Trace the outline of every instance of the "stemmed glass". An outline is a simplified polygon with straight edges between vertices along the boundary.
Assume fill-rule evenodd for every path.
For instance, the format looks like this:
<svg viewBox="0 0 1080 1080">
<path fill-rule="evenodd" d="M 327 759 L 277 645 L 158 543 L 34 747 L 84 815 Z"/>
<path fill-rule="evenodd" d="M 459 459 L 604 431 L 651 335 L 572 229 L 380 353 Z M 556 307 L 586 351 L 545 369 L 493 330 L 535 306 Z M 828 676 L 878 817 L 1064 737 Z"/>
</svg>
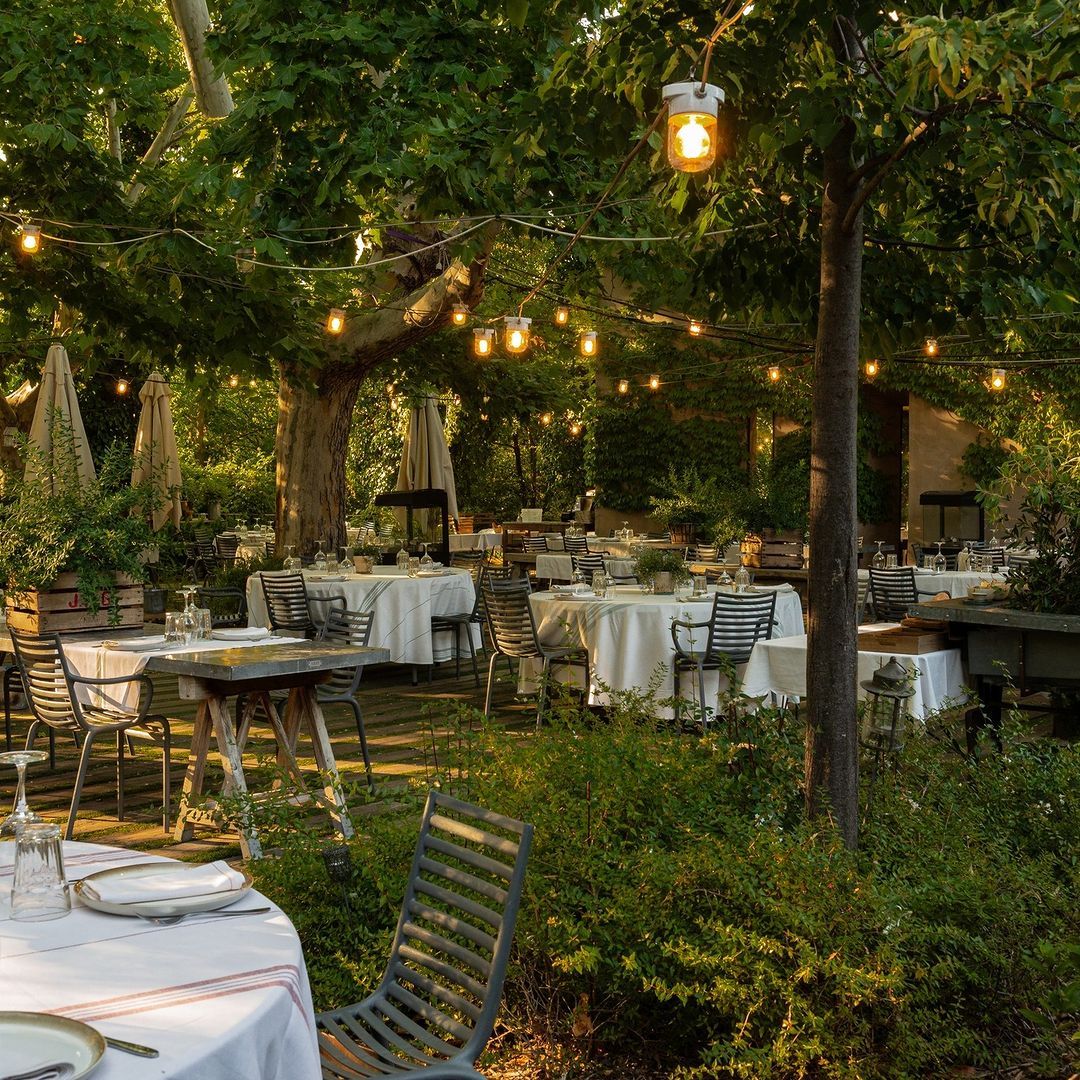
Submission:
<svg viewBox="0 0 1080 1080">
<path fill-rule="evenodd" d="M 286 545 L 286 557 L 283 563 L 283 570 L 293 572 L 298 571 L 301 567 L 301 560 L 295 556 L 295 545 Z"/>
<path fill-rule="evenodd" d="M 933 561 L 933 568 L 935 573 L 941 573 L 945 571 L 947 566 L 947 561 L 941 550 L 944 541 L 940 540 L 936 542 L 937 549 L 937 553 Z"/>
<path fill-rule="evenodd" d="M 434 568 L 434 561 L 428 553 L 427 544 L 425 543 L 421 545 L 422 549 L 422 554 L 420 560 L 420 568 L 421 572 L 431 572 Z"/>
<path fill-rule="evenodd" d="M 886 565 L 886 560 L 885 555 L 882 549 L 884 541 L 878 539 L 877 544 L 877 549 L 872 558 L 872 566 L 876 569 L 883 569 Z"/>
<path fill-rule="evenodd" d="M 0 825 L 0 836 L 15 835 L 23 825 L 42 822 L 42 818 L 28 807 L 25 790 L 26 768 L 31 763 L 39 763 L 48 759 L 48 752 L 39 750 L 20 750 L 0 753 L 0 764 L 13 765 L 17 768 L 17 786 L 13 809 Z"/>
<path fill-rule="evenodd" d="M 352 558 L 352 546 L 346 546 L 341 549 L 342 554 L 342 558 L 337 568 L 340 573 L 348 575 L 355 572 L 355 565 Z"/>
<path fill-rule="evenodd" d="M 324 549 L 324 541 L 320 539 L 316 541 L 317 547 L 313 562 L 313 569 L 318 572 L 326 572 L 328 567 L 327 555 Z"/>
<path fill-rule="evenodd" d="M 185 643 L 190 644 L 198 639 L 199 623 L 194 602 L 194 597 L 197 590 L 197 586 L 184 586 L 175 591 L 184 597 L 185 605 L 181 614 Z"/>
</svg>

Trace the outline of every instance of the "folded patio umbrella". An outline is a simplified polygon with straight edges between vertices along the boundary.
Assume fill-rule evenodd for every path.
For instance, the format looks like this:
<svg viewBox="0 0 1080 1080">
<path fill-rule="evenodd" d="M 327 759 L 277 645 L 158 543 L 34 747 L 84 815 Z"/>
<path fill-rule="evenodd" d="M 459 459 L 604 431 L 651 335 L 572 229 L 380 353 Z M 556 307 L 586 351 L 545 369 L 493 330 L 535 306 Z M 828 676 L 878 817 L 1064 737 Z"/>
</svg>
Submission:
<svg viewBox="0 0 1080 1080">
<path fill-rule="evenodd" d="M 140 392 L 142 407 L 135 439 L 135 461 L 132 473 L 132 486 L 150 479 L 161 492 L 162 500 L 152 519 L 152 529 L 157 532 L 170 520 L 179 528 L 181 513 L 179 488 L 182 482 L 176 447 L 175 434 L 170 402 L 170 388 L 160 372 L 152 372 Z"/>
<path fill-rule="evenodd" d="M 42 372 L 41 384 L 29 434 L 29 443 L 40 452 L 28 459 L 24 475 L 25 482 L 46 484 L 54 493 L 58 486 L 58 479 L 74 467 L 80 486 L 96 479 L 96 474 L 77 399 L 67 352 L 63 345 L 55 344 L 50 347 Z"/>
<path fill-rule="evenodd" d="M 415 407 L 411 410 L 396 487 L 396 491 L 411 491 L 430 488 L 446 490 L 449 514 L 455 522 L 459 519 L 454 473 L 436 397 L 428 397 L 422 406 Z"/>
</svg>

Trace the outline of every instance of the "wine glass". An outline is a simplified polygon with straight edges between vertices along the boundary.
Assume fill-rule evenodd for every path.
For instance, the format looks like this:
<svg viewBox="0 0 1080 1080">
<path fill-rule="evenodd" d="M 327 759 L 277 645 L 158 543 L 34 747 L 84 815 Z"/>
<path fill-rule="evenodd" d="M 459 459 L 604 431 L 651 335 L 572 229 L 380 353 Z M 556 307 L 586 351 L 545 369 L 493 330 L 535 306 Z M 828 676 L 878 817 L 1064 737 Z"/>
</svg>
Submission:
<svg viewBox="0 0 1080 1080">
<path fill-rule="evenodd" d="M 935 573 L 943 573 L 946 569 L 947 565 L 947 561 L 941 549 L 944 541 L 940 540 L 936 542 L 937 549 L 937 553 L 934 558 L 933 563 L 933 568 Z"/>
<path fill-rule="evenodd" d="M 405 545 L 405 541 L 401 540 L 400 548 L 396 555 L 395 562 L 398 569 L 403 571 L 407 571 L 409 560 L 409 555 Z"/>
<path fill-rule="evenodd" d="M 346 546 L 341 549 L 342 557 L 338 567 L 338 572 L 348 575 L 355 572 L 355 565 L 352 558 L 352 546 Z"/>
<path fill-rule="evenodd" d="M 295 556 L 296 545 L 286 545 L 286 557 L 283 563 L 283 570 L 293 572 L 298 571 L 301 567 L 301 560 Z"/>
<path fill-rule="evenodd" d="M 0 836 L 15 835 L 23 825 L 42 822 L 42 818 L 28 807 L 25 790 L 26 769 L 29 764 L 42 762 L 48 759 L 48 752 L 39 750 L 19 750 L 0 753 L 0 764 L 13 765 L 17 768 L 17 786 L 13 809 L 0 825 Z"/>
<path fill-rule="evenodd" d="M 421 544 L 422 554 L 420 560 L 420 570 L 423 572 L 429 572 L 434 570 L 434 561 L 428 553 L 427 543 Z"/>
<path fill-rule="evenodd" d="M 324 540 L 320 539 L 316 541 L 317 547 L 313 562 L 313 568 L 316 572 L 325 573 L 328 567 L 327 555 L 324 548 Z"/>
<path fill-rule="evenodd" d="M 877 544 L 877 549 L 872 558 L 872 565 L 874 569 L 885 569 L 886 561 L 885 555 L 882 549 L 884 541 L 878 539 Z"/>
</svg>

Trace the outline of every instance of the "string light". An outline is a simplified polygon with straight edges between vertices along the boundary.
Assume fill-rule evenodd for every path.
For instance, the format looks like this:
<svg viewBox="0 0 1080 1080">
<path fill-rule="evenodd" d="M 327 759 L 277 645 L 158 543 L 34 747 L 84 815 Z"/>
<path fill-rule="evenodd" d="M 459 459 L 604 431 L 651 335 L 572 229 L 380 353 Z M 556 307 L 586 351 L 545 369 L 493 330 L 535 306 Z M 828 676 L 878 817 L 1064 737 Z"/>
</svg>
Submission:
<svg viewBox="0 0 1080 1080">
<path fill-rule="evenodd" d="M 469 314 L 469 309 L 465 304 L 457 303 L 452 306 L 451 319 L 453 325 L 461 327 L 466 325 Z"/>
<path fill-rule="evenodd" d="M 782 374 L 780 366 L 775 364 L 768 367 L 768 374 L 769 380 L 774 383 L 779 382 Z"/>
<path fill-rule="evenodd" d="M 552 412 L 545 412 L 540 417 L 540 423 L 544 426 L 550 426 L 554 418 Z"/>
<path fill-rule="evenodd" d="M 344 310 L 339 308 L 332 308 L 328 313 L 326 323 L 326 331 L 333 335 L 340 335 L 344 330 L 346 318 L 346 314 Z"/>
<path fill-rule="evenodd" d="M 24 254 L 33 255 L 37 254 L 41 251 L 42 239 L 40 227 L 34 225 L 24 224 L 21 229 L 19 236 L 19 248 Z"/>
<path fill-rule="evenodd" d="M 629 381 L 624 378 L 618 380 L 616 387 L 618 394 L 624 395 L 628 393 L 630 388 Z"/>
<path fill-rule="evenodd" d="M 561 327 L 565 327 L 568 323 L 570 313 L 569 308 L 564 302 L 560 302 L 554 310 L 553 319 L 555 325 Z"/>
<path fill-rule="evenodd" d="M 121 378 L 117 380 L 115 389 L 117 394 L 122 396 L 127 394 L 129 387 L 127 380 Z"/>
<path fill-rule="evenodd" d="M 701 336 L 703 332 L 704 328 L 701 322 L 693 319 L 689 321 L 688 328 L 689 334 L 693 336 Z"/>
<path fill-rule="evenodd" d="M 873 378 L 879 373 L 879 362 L 875 359 L 868 359 L 865 364 L 864 370 L 867 378 Z"/>
<path fill-rule="evenodd" d="M 596 331 L 587 331 L 582 334 L 579 341 L 579 345 L 580 351 L 583 356 L 592 356 L 596 355 L 598 346 L 598 336 Z"/>
<path fill-rule="evenodd" d="M 1005 369 L 997 368 L 992 370 L 989 387 L 992 391 L 999 392 L 1005 388 L 1006 382 L 1006 374 Z"/>
<path fill-rule="evenodd" d="M 508 316 L 504 318 L 505 326 L 505 335 L 504 342 L 507 352 L 517 355 L 525 352 L 529 345 L 531 318 L 519 316 Z"/>
<path fill-rule="evenodd" d="M 254 270 L 256 255 L 254 248 L 246 247 L 237 249 L 235 256 L 234 255 L 237 268 L 240 273 L 249 273 Z"/>
<path fill-rule="evenodd" d="M 582 429 L 582 424 L 578 421 L 575 420 L 570 423 L 569 430 L 570 435 L 575 437 L 580 436 Z"/>
<path fill-rule="evenodd" d="M 495 331 L 492 328 L 486 327 L 474 328 L 473 335 L 473 346 L 475 355 L 482 357 L 490 356 L 492 351 Z"/>
<path fill-rule="evenodd" d="M 653 373 L 648 380 L 648 385 L 649 389 L 655 391 L 659 389 L 661 382 L 659 375 Z"/>
<path fill-rule="evenodd" d="M 237 388 L 239 385 L 239 376 L 235 374 L 230 375 L 228 380 L 228 384 L 230 388 Z"/>
<path fill-rule="evenodd" d="M 695 81 L 667 84 L 663 89 L 663 98 L 667 105 L 667 135 L 666 142 L 668 163 L 675 170 L 688 173 L 701 172 L 711 167 L 716 160 L 719 105 L 724 101 L 724 92 L 719 87 Z"/>
<path fill-rule="evenodd" d="M 939 350 L 938 342 L 936 338 L 931 337 L 926 339 L 924 350 L 927 356 L 932 356 L 937 355 Z"/>
</svg>

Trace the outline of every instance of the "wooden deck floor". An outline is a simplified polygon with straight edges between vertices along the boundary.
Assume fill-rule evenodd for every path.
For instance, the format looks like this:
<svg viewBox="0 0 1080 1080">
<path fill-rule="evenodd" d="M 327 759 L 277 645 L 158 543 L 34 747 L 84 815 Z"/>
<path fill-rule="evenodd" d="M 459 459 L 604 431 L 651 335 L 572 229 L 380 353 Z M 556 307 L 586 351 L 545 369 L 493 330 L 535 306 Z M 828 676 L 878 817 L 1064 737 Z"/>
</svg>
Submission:
<svg viewBox="0 0 1080 1080">
<path fill-rule="evenodd" d="M 421 671 L 419 685 L 411 686 L 409 668 L 390 664 L 366 671 L 359 693 L 376 784 L 383 788 L 406 784 L 409 778 L 424 775 L 432 759 L 432 738 L 445 740 L 450 731 L 449 710 L 437 706 L 453 702 L 482 707 L 484 674 L 478 691 L 465 664 L 460 678 L 455 677 L 452 662 L 436 668 L 429 684 Z M 134 761 L 127 760 L 125 822 L 117 821 L 115 794 L 115 741 L 106 738 L 94 752 L 76 822 L 75 839 L 149 850 L 161 850 L 173 856 L 198 860 L 240 855 L 235 833 L 197 832 L 195 840 L 178 844 L 161 827 L 161 750 L 139 744 Z M 47 763 L 29 769 L 27 790 L 30 806 L 48 820 L 65 825 L 79 754 L 71 738 L 57 737 L 57 768 L 50 770 Z M 156 674 L 153 711 L 168 716 L 172 724 L 172 807 L 175 814 L 191 740 L 195 703 L 179 700 L 175 677 Z M 344 705 L 325 706 L 326 720 L 340 772 L 344 778 L 361 784 L 365 773 L 352 711 Z M 526 732 L 535 720 L 534 702 L 514 700 L 514 687 L 503 663 L 496 687 L 493 714 L 496 721 Z M 272 754 L 273 744 L 265 727 L 254 728 L 245 753 L 245 771 L 254 770 Z M 14 770 L 0 769 L 0 808 L 5 814 L 15 792 Z M 13 714 L 13 748 L 22 747 L 30 716 L 24 711 Z M 220 790 L 221 770 L 214 755 L 208 770 L 207 792 Z M 302 738 L 299 750 L 300 765 L 316 774 L 310 747 Z M 47 749 L 47 738 L 39 735 L 36 748 Z M 354 817 L 364 814 L 364 807 L 353 807 Z"/>
</svg>

